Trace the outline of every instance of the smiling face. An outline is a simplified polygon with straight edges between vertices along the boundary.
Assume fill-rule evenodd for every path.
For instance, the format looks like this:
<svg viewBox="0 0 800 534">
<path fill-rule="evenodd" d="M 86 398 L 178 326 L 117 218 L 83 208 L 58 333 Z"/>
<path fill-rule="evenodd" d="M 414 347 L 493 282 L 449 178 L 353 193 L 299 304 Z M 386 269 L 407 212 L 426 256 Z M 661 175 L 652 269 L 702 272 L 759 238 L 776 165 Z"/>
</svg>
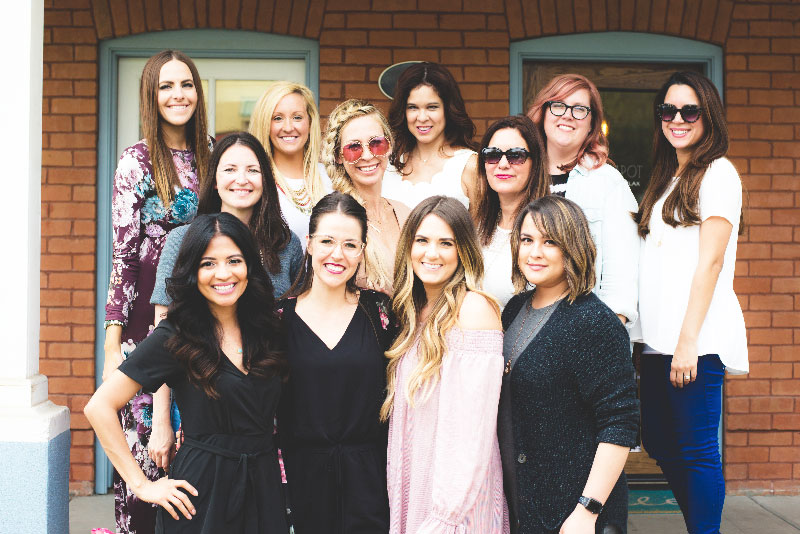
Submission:
<svg viewBox="0 0 800 534">
<path fill-rule="evenodd" d="M 420 85 L 410 91 L 406 106 L 406 114 L 407 126 L 412 135 L 416 138 L 418 143 L 423 144 L 429 143 L 439 140 L 445 133 L 446 120 L 443 101 L 433 87 L 429 85 Z"/>
<path fill-rule="evenodd" d="M 320 284 L 333 288 L 343 287 L 355 275 L 363 255 L 363 249 L 359 246 L 362 242 L 362 226 L 356 218 L 337 212 L 331 212 L 320 217 L 314 230 L 314 237 L 308 236 L 307 241 L 307 252 L 312 259 L 313 283 Z M 357 245 L 360 251 L 357 255 L 351 246 Z"/>
<path fill-rule="evenodd" d="M 684 120 L 682 114 L 678 113 L 672 121 L 662 123 L 662 131 L 667 140 L 675 149 L 680 161 L 688 157 L 693 149 L 703 138 L 705 130 L 704 122 L 705 118 L 701 115 L 700 119 L 693 123 L 689 123 Z M 674 105 L 679 109 L 686 105 L 700 105 L 696 92 L 688 85 L 675 84 L 669 87 L 664 99 L 664 103 Z"/>
<path fill-rule="evenodd" d="M 192 117 L 195 111 L 198 97 L 194 81 L 189 67 L 179 60 L 173 59 L 164 64 L 161 68 L 158 83 L 158 108 L 161 119 L 173 126 L 184 126 Z"/>
<path fill-rule="evenodd" d="M 497 164 L 485 163 L 485 170 L 489 186 L 500 195 L 517 195 L 523 191 L 527 185 L 530 175 L 532 161 L 530 157 L 521 165 L 511 165 L 504 155 Z M 514 128 L 506 128 L 496 131 L 487 145 L 491 147 L 495 147 L 504 152 L 511 148 L 522 148 L 529 151 L 528 145 L 518 130 Z"/>
<path fill-rule="evenodd" d="M 352 143 L 360 142 L 363 151 L 360 159 L 354 163 L 346 162 L 341 155 L 341 149 L 336 161 L 344 165 L 345 170 L 357 188 L 366 188 L 380 185 L 389 160 L 391 149 L 383 156 L 374 156 L 369 150 L 369 140 L 376 137 L 386 137 L 387 135 L 377 117 L 371 114 L 359 116 L 350 120 L 342 127 L 340 137 L 342 146 L 346 146 Z"/>
<path fill-rule="evenodd" d="M 458 253 L 453 232 L 451 228 L 445 221 L 435 214 L 429 214 L 423 218 L 413 238 L 413 243 L 410 251 L 412 270 L 424 285 L 426 293 L 440 291 L 454 275 L 459 263 Z"/>
<path fill-rule="evenodd" d="M 246 222 L 251 214 L 254 206 L 261 199 L 263 189 L 261 168 L 254 152 L 244 145 L 234 144 L 225 151 L 220 158 L 216 173 L 216 187 L 221 200 L 221 211 L 233 214 Z"/>
<path fill-rule="evenodd" d="M 529 283 L 541 288 L 551 289 L 555 288 L 565 292 L 568 287 L 564 264 L 564 255 L 559 246 L 547 236 L 542 234 L 533 221 L 532 217 L 529 213 L 523 220 L 520 232 L 520 242 L 518 260 L 518 266 L 523 275 Z"/>
<path fill-rule="evenodd" d="M 280 99 L 272 114 L 270 130 L 270 140 L 274 151 L 287 155 L 294 155 L 303 151 L 309 137 L 310 121 L 305 100 L 299 93 L 291 93 Z"/>
<path fill-rule="evenodd" d="M 574 119 L 570 109 L 561 116 L 556 116 L 548 109 L 543 109 L 543 125 L 549 154 L 553 150 L 563 154 L 568 154 L 570 158 L 577 156 L 579 149 L 590 133 L 592 117 L 591 113 L 585 118 L 581 120 Z M 585 89 L 579 89 L 559 100 L 568 105 L 582 105 L 591 108 L 591 100 L 589 91 Z"/>
<path fill-rule="evenodd" d="M 248 281 L 248 269 L 241 251 L 229 236 L 216 235 L 210 241 L 208 246 L 201 259 L 197 275 L 199 292 L 206 298 L 212 314 L 217 315 L 225 308 L 235 306 L 238 300 L 244 292 Z"/>
</svg>

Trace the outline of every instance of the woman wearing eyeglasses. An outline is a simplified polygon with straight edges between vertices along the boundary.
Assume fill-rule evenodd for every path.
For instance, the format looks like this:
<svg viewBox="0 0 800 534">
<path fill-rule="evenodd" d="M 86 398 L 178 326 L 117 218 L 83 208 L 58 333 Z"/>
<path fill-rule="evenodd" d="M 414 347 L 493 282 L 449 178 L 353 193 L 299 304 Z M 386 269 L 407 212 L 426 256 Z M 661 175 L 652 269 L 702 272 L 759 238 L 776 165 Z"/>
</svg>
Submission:
<svg viewBox="0 0 800 534">
<path fill-rule="evenodd" d="M 337 106 L 329 115 L 327 129 L 323 137 L 323 159 L 335 190 L 352 195 L 366 208 L 368 221 L 368 237 L 365 256 L 356 281 L 358 286 L 383 292 L 391 296 L 395 253 L 402 226 L 409 214 L 409 209 L 402 203 L 384 198 L 381 193 L 383 179 L 392 150 L 393 140 L 390 127 L 382 113 L 370 103 L 360 100 L 350 99 Z"/>
<path fill-rule="evenodd" d="M 476 161 L 473 138 L 476 134 L 476 127 L 469 117 L 457 83 L 447 68 L 435 63 L 421 62 L 406 69 L 400 76 L 389 113 L 389 118 L 396 142 L 395 149 L 391 157 L 392 165 L 387 172 L 383 190 L 386 197 L 397 200 L 412 208 L 425 199 L 434 195 L 444 195 L 456 198 L 469 208 L 470 200 L 475 198 L 475 184 L 477 180 Z"/>
<path fill-rule="evenodd" d="M 389 529 L 389 513 L 386 480 L 387 427 L 378 420 L 386 383 L 384 352 L 394 336 L 389 300 L 383 293 L 358 289 L 355 282 L 367 235 L 366 210 L 352 196 L 335 192 L 322 198 L 312 210 L 306 252 L 305 270 L 290 292 L 294 296 L 278 304 L 287 329 L 290 373 L 278 413 L 278 432 L 288 480 L 295 534 L 342 534 L 346 533 L 385 534 Z"/>
<path fill-rule="evenodd" d="M 513 224 L 519 212 L 532 201 L 549 194 L 550 181 L 545 164 L 545 150 L 540 134 L 532 121 L 525 115 L 505 117 L 490 126 L 482 139 L 478 165 L 477 200 L 472 206 L 478 235 L 483 252 L 485 275 L 484 289 L 497 298 L 503 307 L 513 295 L 514 287 L 511 279 L 512 265 L 510 236 Z"/>
<path fill-rule="evenodd" d="M 656 95 L 654 162 L 652 176 L 636 218 L 643 241 L 640 260 L 639 289 L 641 336 L 646 345 L 640 368 L 641 379 L 642 435 L 644 445 L 663 471 L 683 513 L 689 534 L 719 533 L 725 491 L 718 440 L 724 371 L 737 374 L 748 372 L 747 340 L 741 307 L 732 287 L 742 206 L 742 185 L 736 169 L 727 158 L 728 138 L 725 114 L 718 92 L 710 80 L 694 71 L 673 74 Z"/>
<path fill-rule="evenodd" d="M 570 199 L 579 205 L 588 219 L 591 233 L 597 249 L 595 291 L 599 298 L 614 311 L 623 323 L 633 324 L 637 316 L 637 280 L 639 244 L 631 214 L 637 212 L 637 203 L 625 179 L 608 161 L 609 146 L 601 127 L 604 118 L 601 99 L 596 86 L 584 76 L 573 74 L 557 75 L 537 94 L 528 115 L 538 127 L 545 141 L 549 170 L 552 180 L 551 192 Z"/>
</svg>

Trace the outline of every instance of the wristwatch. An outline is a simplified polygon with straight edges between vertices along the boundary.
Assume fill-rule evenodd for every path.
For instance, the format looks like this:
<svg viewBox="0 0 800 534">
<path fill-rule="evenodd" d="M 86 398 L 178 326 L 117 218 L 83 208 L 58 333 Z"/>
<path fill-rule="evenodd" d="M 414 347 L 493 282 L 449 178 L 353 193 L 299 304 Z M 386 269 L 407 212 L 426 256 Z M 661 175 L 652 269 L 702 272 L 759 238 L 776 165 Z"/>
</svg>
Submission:
<svg viewBox="0 0 800 534">
<path fill-rule="evenodd" d="M 591 514 L 597 515 L 601 513 L 604 505 L 595 499 L 590 497 L 582 496 L 579 499 L 579 503 L 587 509 Z"/>
</svg>

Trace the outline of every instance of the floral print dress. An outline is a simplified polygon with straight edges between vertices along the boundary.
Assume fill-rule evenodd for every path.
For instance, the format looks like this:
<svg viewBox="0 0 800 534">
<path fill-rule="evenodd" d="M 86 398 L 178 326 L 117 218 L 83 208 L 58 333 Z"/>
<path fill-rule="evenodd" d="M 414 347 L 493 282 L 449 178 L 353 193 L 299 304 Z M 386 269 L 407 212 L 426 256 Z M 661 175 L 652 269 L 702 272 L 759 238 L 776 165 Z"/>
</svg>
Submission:
<svg viewBox="0 0 800 534">
<path fill-rule="evenodd" d="M 149 302 L 160 254 L 169 231 L 192 220 L 196 213 L 198 201 L 198 179 L 193 150 L 170 150 L 181 186 L 176 191 L 171 206 L 167 209 L 156 194 L 153 171 L 146 142 L 142 140 L 124 151 L 115 172 L 112 205 L 113 245 L 113 261 L 106 308 L 106 324 L 120 324 L 122 328 L 122 355 L 124 359 L 146 336 L 152 328 L 154 308 Z M 156 480 L 165 474 L 149 457 L 147 449 L 152 423 L 152 392 L 140 391 L 120 412 L 121 423 L 129 446 L 136 461 L 150 480 Z M 145 534 L 154 532 L 156 506 L 140 501 L 127 487 L 126 483 L 114 472 L 115 511 L 117 532 L 128 534 Z"/>
</svg>

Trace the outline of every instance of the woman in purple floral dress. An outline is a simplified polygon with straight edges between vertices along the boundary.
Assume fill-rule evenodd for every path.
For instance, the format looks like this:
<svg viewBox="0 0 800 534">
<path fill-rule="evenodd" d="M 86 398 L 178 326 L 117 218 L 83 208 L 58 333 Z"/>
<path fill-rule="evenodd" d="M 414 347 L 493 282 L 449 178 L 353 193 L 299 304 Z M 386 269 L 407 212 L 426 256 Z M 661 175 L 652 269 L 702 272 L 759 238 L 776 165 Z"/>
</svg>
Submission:
<svg viewBox="0 0 800 534">
<path fill-rule="evenodd" d="M 203 93 L 197 69 L 191 60 L 181 52 L 167 50 L 150 57 L 143 70 L 140 88 L 140 115 L 144 139 L 124 151 L 115 171 L 112 206 L 113 242 L 113 262 L 106 309 L 105 360 L 103 378 L 107 378 L 152 328 L 154 309 L 149 300 L 154 284 L 158 260 L 167 235 L 173 228 L 191 221 L 197 209 L 198 177 L 205 176 L 209 158 L 209 151 Z M 174 437 L 170 424 L 169 389 L 164 385 L 155 396 L 153 392 L 141 391 L 119 412 L 123 428 L 134 458 L 151 481 L 163 476 L 169 464 Z M 116 532 L 128 534 L 145 534 L 154 532 L 156 507 L 138 499 L 115 472 L 114 477 Z"/>
</svg>

